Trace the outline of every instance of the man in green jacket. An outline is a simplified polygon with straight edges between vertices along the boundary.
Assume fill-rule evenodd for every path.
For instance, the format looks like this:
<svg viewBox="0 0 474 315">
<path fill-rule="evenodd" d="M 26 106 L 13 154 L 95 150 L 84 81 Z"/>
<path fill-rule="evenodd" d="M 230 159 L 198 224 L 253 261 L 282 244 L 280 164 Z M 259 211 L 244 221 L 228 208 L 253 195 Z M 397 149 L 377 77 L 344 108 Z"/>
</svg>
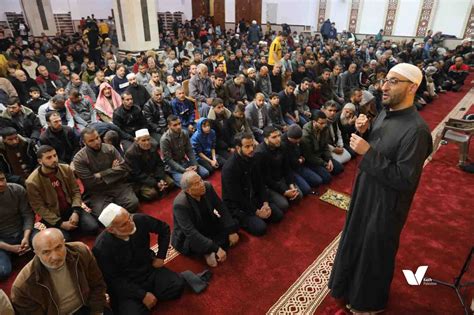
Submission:
<svg viewBox="0 0 474 315">
<path fill-rule="evenodd" d="M 329 149 L 329 130 L 327 127 L 327 118 L 324 112 L 318 110 L 312 118 L 312 120 L 306 123 L 303 128 L 303 136 L 301 144 L 302 152 L 305 159 L 306 166 L 307 166 L 323 178 L 323 184 L 328 184 L 331 180 L 331 175 L 336 175 L 342 172 L 344 169 L 343 165 L 338 162 L 331 157 L 331 153 Z"/>
</svg>

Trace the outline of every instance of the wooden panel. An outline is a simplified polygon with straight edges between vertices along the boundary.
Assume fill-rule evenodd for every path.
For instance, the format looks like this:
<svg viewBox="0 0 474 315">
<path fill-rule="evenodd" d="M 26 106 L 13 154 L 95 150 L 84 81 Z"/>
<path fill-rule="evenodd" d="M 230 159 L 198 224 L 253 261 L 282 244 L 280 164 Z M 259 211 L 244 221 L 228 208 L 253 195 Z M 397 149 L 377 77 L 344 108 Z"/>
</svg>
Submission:
<svg viewBox="0 0 474 315">
<path fill-rule="evenodd" d="M 235 0 L 236 23 L 243 19 L 247 22 L 251 23 L 252 20 L 256 20 L 259 24 L 261 23 L 262 7 L 262 0 Z"/>
<path fill-rule="evenodd" d="M 209 16 L 210 12 L 209 7 L 209 0 L 192 0 L 192 15 L 194 19 L 198 18 L 200 16 Z"/>
<path fill-rule="evenodd" d="M 223 29 L 225 28 L 225 0 L 214 0 L 214 25 L 216 25 L 220 24 L 222 30 Z"/>
</svg>

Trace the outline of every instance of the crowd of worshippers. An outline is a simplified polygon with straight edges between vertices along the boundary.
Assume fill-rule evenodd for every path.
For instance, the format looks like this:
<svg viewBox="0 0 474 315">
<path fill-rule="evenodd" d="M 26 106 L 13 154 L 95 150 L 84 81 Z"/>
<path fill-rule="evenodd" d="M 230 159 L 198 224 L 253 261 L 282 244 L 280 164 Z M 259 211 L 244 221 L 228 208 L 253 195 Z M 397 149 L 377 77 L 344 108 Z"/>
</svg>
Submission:
<svg viewBox="0 0 474 315">
<path fill-rule="evenodd" d="M 382 109 L 382 86 L 398 82 L 384 80 L 386 72 L 398 62 L 410 62 L 423 69 L 424 77 L 415 99 L 419 110 L 446 90 L 459 91 L 468 75 L 472 47 L 467 40 L 455 50 L 439 56 L 428 35 L 424 43 L 404 42 L 397 45 L 389 40 L 368 38 L 360 41 L 342 34 L 338 39 L 309 38 L 286 32 L 275 33 L 269 30 L 264 34 L 256 22 L 239 24 L 239 33 L 210 30 L 204 19 L 197 19 L 192 26 L 182 25 L 164 36 L 165 54 L 161 55 L 151 51 L 134 55 L 130 53 L 120 60 L 110 41 L 104 40 L 98 57 L 90 58 L 90 38 L 45 37 L 29 42 L 21 37 L 1 40 L 3 76 L 0 80 L 0 248 L 0 278 L 10 277 L 14 256 L 26 254 L 33 248 L 36 255 L 22 270 L 13 284 L 11 298 L 18 314 L 101 314 L 111 306 L 117 314 L 147 314 L 158 301 L 180 297 L 186 284 L 199 293 L 207 286 L 211 274 L 176 273 L 163 266 L 169 244 L 183 254 L 201 258 L 212 268 L 226 260 L 228 249 L 239 242 L 239 228 L 255 236 L 265 235 L 268 224 L 281 221 L 290 206 L 308 194 L 317 194 L 318 185 L 330 183 L 332 177 L 344 171 L 344 164 L 357 155 L 348 144 L 358 116 L 362 113 L 372 120 Z M 174 187 L 182 188 L 173 205 L 173 231 L 167 223 L 139 212 L 139 202 L 156 200 L 166 195 Z M 219 168 L 221 173 L 222 197 L 204 180 Z M 78 241 L 81 235 L 98 235 L 92 250 Z M 150 233 L 158 234 L 158 252 L 150 250 Z M 40 232 L 34 227 L 37 219 L 47 228 Z"/>
</svg>

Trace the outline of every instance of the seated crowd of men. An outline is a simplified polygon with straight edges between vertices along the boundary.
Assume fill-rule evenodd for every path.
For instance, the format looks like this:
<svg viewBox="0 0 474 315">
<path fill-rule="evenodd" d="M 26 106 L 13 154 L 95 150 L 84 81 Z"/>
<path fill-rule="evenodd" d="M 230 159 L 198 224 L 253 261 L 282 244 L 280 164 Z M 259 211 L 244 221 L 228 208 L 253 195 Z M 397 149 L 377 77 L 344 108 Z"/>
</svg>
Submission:
<svg viewBox="0 0 474 315">
<path fill-rule="evenodd" d="M 8 48 L 8 75 L 0 79 L 0 215 L 0 278 L 8 278 L 12 271 L 12 256 L 25 254 L 33 247 L 36 256 L 23 269 L 15 280 L 11 296 L 14 307 L 21 314 L 49 313 L 56 310 L 61 314 L 101 314 L 110 306 L 119 314 L 146 314 L 158 301 L 180 297 L 186 282 L 195 289 L 206 285 L 210 275 L 179 274 L 163 267 L 169 243 L 182 254 L 202 257 L 212 268 L 226 260 L 228 249 L 239 241 L 239 228 L 255 236 L 265 235 L 268 224 L 281 221 L 289 206 L 345 170 L 343 165 L 356 155 L 349 144 L 357 116 L 362 113 L 373 119 L 382 108 L 381 101 L 385 74 L 396 62 L 411 62 L 424 69 L 426 82 L 420 86 L 417 101 L 420 109 L 440 92 L 460 89 L 469 71 L 461 55 L 448 55 L 435 60 L 418 59 L 419 51 L 405 46 L 396 55 L 390 42 L 363 43 L 329 41 L 320 46 L 297 46 L 285 32 L 275 35 L 270 46 L 251 42 L 228 33 L 230 44 L 223 49 L 225 40 L 216 38 L 212 46 L 202 43 L 201 50 L 181 50 L 176 46 L 168 46 L 164 61 L 151 52 L 134 57 L 130 54 L 120 63 L 110 50 L 98 65 L 84 54 L 82 43 L 72 43 L 61 51 L 47 38 L 34 42 L 34 55 L 18 53 L 16 43 Z M 163 196 L 175 186 L 182 188 L 173 205 L 173 231 L 167 223 L 139 212 L 139 201 L 153 201 Z M 222 199 L 210 184 L 202 180 L 221 168 Z M 84 234 L 97 235 L 103 228 L 91 252 L 84 244 L 71 241 Z M 158 235 L 158 253 L 150 252 L 150 232 Z M 47 228 L 41 231 L 34 229 L 35 214 Z"/>
</svg>

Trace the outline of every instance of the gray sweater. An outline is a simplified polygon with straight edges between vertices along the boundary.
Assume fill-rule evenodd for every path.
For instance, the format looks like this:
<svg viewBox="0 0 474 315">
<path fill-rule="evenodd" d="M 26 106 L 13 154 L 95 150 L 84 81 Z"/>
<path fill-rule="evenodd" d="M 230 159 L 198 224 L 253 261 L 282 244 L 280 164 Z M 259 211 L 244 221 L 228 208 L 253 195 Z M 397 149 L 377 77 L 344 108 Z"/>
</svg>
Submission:
<svg viewBox="0 0 474 315">
<path fill-rule="evenodd" d="M 22 232 L 28 229 L 33 229 L 34 219 L 34 215 L 29 205 L 26 190 L 20 185 L 12 183 L 8 183 L 5 191 L 0 193 L 0 238 L 9 237 L 20 232 Z"/>
</svg>

